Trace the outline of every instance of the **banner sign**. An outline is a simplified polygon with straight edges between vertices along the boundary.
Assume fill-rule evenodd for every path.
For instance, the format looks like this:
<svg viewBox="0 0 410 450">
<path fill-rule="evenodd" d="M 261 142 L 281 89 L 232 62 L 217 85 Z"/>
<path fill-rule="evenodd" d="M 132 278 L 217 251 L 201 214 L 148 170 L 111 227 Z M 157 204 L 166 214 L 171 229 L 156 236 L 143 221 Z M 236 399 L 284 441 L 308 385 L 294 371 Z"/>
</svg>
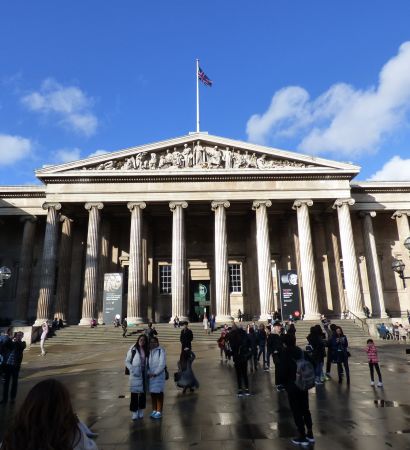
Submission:
<svg viewBox="0 0 410 450">
<path fill-rule="evenodd" d="M 122 320 L 122 303 L 123 273 L 105 273 L 104 276 L 103 309 L 103 319 L 105 324 L 111 324 L 114 320 L 116 315 L 119 314 Z"/>
<path fill-rule="evenodd" d="M 279 288 L 281 305 L 282 315 L 282 320 L 288 320 L 289 318 L 296 319 L 300 319 L 301 315 L 299 293 L 299 282 L 297 272 L 294 270 L 279 270 Z"/>
<path fill-rule="evenodd" d="M 206 307 L 208 312 L 211 305 L 210 296 L 210 289 L 209 281 L 201 281 L 199 282 L 195 282 L 194 289 L 194 307 L 196 315 L 200 315 L 204 313 L 204 310 Z"/>
</svg>

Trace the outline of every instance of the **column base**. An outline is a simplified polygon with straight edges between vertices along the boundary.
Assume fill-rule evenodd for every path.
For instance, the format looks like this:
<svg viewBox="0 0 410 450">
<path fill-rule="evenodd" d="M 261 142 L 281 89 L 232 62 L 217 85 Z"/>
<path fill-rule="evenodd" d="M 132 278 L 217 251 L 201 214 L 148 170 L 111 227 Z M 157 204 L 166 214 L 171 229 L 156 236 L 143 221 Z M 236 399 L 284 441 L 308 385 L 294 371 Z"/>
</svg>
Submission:
<svg viewBox="0 0 410 450">
<path fill-rule="evenodd" d="M 103 319 L 98 319 L 97 323 L 99 324 L 97 325 L 104 325 L 105 324 Z"/>
<path fill-rule="evenodd" d="M 354 316 L 348 316 L 349 319 L 353 319 L 356 317 L 353 317 L 355 316 L 361 319 L 366 319 L 366 314 L 365 316 L 364 312 L 360 311 L 359 313 L 359 311 L 355 312 L 357 311 L 352 311 L 352 315 L 353 314 L 355 315 Z"/>
<path fill-rule="evenodd" d="M 127 325 L 130 326 L 142 324 L 146 323 L 142 317 L 127 317 Z"/>
<path fill-rule="evenodd" d="M 232 316 L 228 315 L 217 315 L 215 319 L 215 321 L 218 323 L 222 323 L 231 322 L 235 319 Z"/>
<path fill-rule="evenodd" d="M 269 317 L 268 318 L 268 314 L 261 314 L 259 317 L 258 321 L 263 322 L 267 322 Z"/>
<path fill-rule="evenodd" d="M 89 326 L 90 328 L 91 324 L 91 320 L 93 319 L 89 318 L 81 318 L 81 319 L 78 325 L 81 326 Z"/>
<path fill-rule="evenodd" d="M 384 312 L 380 314 L 380 318 L 383 319 L 387 319 L 390 317 Z"/>
<path fill-rule="evenodd" d="M 185 321 L 189 322 L 189 318 L 186 316 L 176 316 L 178 317 L 180 322 L 185 322 Z M 175 316 L 174 316 L 172 317 L 171 317 L 169 322 L 170 324 L 172 323 L 173 325 L 174 321 Z"/>
<path fill-rule="evenodd" d="M 38 319 L 40 318 L 36 319 L 33 325 L 33 326 L 38 327 L 38 326 L 42 326 L 43 323 L 46 322 L 48 323 L 48 319 Z"/>
<path fill-rule="evenodd" d="M 316 320 L 320 319 L 321 315 L 320 313 L 310 313 L 308 314 L 304 314 L 303 319 L 304 320 Z"/>
</svg>

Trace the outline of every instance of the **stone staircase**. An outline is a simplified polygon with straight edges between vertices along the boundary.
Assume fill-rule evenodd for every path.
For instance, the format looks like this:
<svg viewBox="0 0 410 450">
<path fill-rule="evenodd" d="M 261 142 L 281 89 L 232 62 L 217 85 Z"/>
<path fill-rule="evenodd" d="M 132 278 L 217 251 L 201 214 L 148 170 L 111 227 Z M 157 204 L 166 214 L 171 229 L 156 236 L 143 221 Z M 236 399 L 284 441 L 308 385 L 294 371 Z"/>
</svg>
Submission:
<svg viewBox="0 0 410 450">
<path fill-rule="evenodd" d="M 122 327 L 115 328 L 113 325 L 107 326 L 100 326 L 93 328 L 78 326 L 70 326 L 56 332 L 56 334 L 48 339 L 47 345 L 52 345 L 56 344 L 60 345 L 105 344 L 123 344 L 128 347 L 147 326 L 143 325 L 128 328 L 128 334 L 127 338 L 122 338 Z M 364 346 L 369 335 L 362 330 L 353 320 L 335 320 L 334 323 L 341 326 L 349 341 L 349 345 L 353 346 L 357 345 Z M 155 325 L 160 343 L 179 343 L 180 329 L 174 328 L 172 324 L 161 323 Z M 219 327 L 214 333 L 206 334 L 201 323 L 191 323 L 190 326 L 194 335 L 194 342 L 201 343 L 215 344 L 220 334 Z M 317 321 L 300 321 L 296 323 L 297 334 L 296 332 L 298 345 L 304 346 L 311 327 L 319 322 Z M 246 326 L 245 321 L 242 325 Z"/>
</svg>

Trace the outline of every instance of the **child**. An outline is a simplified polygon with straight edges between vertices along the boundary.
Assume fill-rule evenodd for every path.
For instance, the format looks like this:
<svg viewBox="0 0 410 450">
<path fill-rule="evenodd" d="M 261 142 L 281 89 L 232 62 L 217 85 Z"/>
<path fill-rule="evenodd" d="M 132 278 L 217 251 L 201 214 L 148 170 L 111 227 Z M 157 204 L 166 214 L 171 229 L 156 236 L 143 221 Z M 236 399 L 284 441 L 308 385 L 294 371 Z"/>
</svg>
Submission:
<svg viewBox="0 0 410 450">
<path fill-rule="evenodd" d="M 379 366 L 378 361 L 377 349 L 372 339 L 368 339 L 367 342 L 367 348 L 366 346 L 365 350 L 367 353 L 368 357 L 368 361 L 370 372 L 371 381 L 370 386 L 374 386 L 374 369 L 375 367 L 379 380 L 377 387 L 381 387 L 383 386 L 381 373 Z"/>
</svg>

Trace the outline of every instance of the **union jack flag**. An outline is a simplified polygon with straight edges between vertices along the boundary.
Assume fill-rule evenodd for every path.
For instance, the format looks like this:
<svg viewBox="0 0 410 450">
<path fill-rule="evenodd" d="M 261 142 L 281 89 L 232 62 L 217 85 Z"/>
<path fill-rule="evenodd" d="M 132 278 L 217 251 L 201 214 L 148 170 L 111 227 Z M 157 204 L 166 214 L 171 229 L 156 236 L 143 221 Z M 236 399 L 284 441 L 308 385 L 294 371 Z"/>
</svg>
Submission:
<svg viewBox="0 0 410 450">
<path fill-rule="evenodd" d="M 198 78 L 201 82 L 207 86 L 212 87 L 212 80 L 208 78 L 208 77 L 200 67 L 198 69 Z"/>
</svg>

